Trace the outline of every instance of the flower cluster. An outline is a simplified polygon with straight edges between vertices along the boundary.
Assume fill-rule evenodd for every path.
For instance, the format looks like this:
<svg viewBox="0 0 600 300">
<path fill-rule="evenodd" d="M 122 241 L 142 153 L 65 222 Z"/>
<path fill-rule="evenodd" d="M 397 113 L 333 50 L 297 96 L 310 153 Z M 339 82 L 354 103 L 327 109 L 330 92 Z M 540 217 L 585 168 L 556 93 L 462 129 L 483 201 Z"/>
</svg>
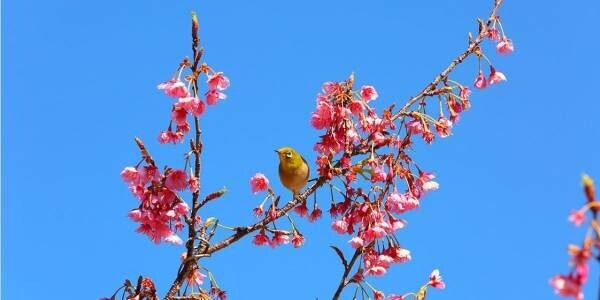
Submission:
<svg viewBox="0 0 600 300">
<path fill-rule="evenodd" d="M 566 275 L 556 275 L 551 278 L 549 282 L 557 294 L 564 296 L 572 297 L 578 300 L 583 299 L 583 286 L 588 279 L 589 271 L 589 259 L 598 256 L 593 254 L 593 247 L 595 246 L 597 251 L 600 251 L 598 248 L 600 236 L 600 228 L 598 225 L 597 214 L 600 207 L 600 203 L 596 198 L 594 185 L 592 179 L 584 174 L 583 179 L 584 192 L 587 202 L 583 207 L 571 213 L 568 220 L 577 226 L 581 226 L 585 219 L 585 212 L 590 212 L 592 216 L 589 228 L 581 246 L 573 245 L 568 245 L 568 252 L 571 257 L 569 263 L 572 267 L 570 272 Z"/>
<path fill-rule="evenodd" d="M 183 64 L 178 71 L 178 75 L 176 79 L 174 78 L 158 85 L 158 89 L 164 90 L 169 97 L 176 98 L 179 100 L 173 105 L 171 115 L 171 123 L 166 131 L 161 132 L 158 139 L 160 143 L 177 143 L 182 141 L 184 136 L 190 131 L 190 126 L 188 122 L 188 114 L 198 117 L 206 111 L 206 106 L 205 101 L 209 105 L 215 105 L 221 99 L 225 99 L 226 95 L 221 92 L 228 88 L 230 83 L 228 78 L 221 72 L 214 72 L 205 64 L 201 65 L 199 69 L 202 73 L 207 73 L 207 78 L 206 82 L 208 89 L 204 96 L 206 101 L 200 99 L 194 85 L 192 83 L 194 78 L 189 78 L 187 85 L 181 79 L 181 73 L 185 64 Z M 171 127 L 175 124 L 175 130 Z M 192 86 L 192 92 L 189 91 Z M 209 76 L 209 72 L 212 72 Z"/>
<path fill-rule="evenodd" d="M 506 76 L 501 72 L 496 70 L 489 59 L 479 49 L 477 53 L 480 61 L 479 66 L 479 71 L 474 81 L 474 86 L 479 89 L 483 89 L 487 87 L 507 80 Z M 497 16 L 493 22 L 491 27 L 485 31 L 485 37 L 497 43 L 496 46 L 496 50 L 499 54 L 508 55 L 514 51 L 514 47 L 511 39 L 508 38 L 505 33 L 499 18 Z M 481 58 L 483 58 L 488 64 L 490 68 L 490 72 L 487 78 L 484 75 L 481 69 Z M 500 30 L 496 29 L 499 25 Z"/>
<path fill-rule="evenodd" d="M 192 176 L 188 176 L 185 171 L 167 168 L 162 174 L 154 165 L 146 165 L 139 167 L 126 167 L 121 173 L 122 179 L 128 184 L 131 191 L 140 202 L 139 207 L 131 210 L 128 214 L 131 219 L 140 224 L 136 231 L 145 234 L 154 242 L 158 244 L 163 240 L 166 242 L 176 244 L 182 244 L 182 239 L 175 233 L 185 227 L 181 219 L 184 219 L 189 209 L 185 201 L 181 200 L 176 192 L 187 189 L 194 191 L 197 187 L 197 179 Z"/>
<path fill-rule="evenodd" d="M 341 82 L 328 82 L 323 85 L 322 92 L 317 95 L 317 106 L 311 117 L 310 123 L 315 129 L 326 130 L 314 147 L 319 154 L 317 161 L 319 175 L 331 180 L 338 179 L 343 185 L 344 189 L 339 190 L 343 200 L 337 201 L 332 197 L 329 212 L 334 219 L 330 227 L 338 233 L 351 235 L 349 243 L 352 247 L 361 251 L 363 264 L 362 275 L 384 275 L 392 263 L 402 263 L 411 260 L 410 251 L 401 246 L 394 234 L 398 230 L 403 228 L 406 223 L 399 215 L 419 207 L 421 198 L 428 192 L 439 188 L 434 175 L 418 169 L 404 150 L 411 144 L 412 135 L 422 135 L 425 141 L 430 143 L 435 135 L 433 129 L 441 137 L 449 136 L 453 123 L 440 109 L 440 115 L 436 120 L 419 110 L 407 114 L 410 120 L 404 123 L 404 135 L 401 135 L 391 113 L 391 108 L 387 109 L 380 115 L 371 106 L 371 101 L 377 99 L 378 94 L 375 88 L 369 85 L 362 86 L 358 91 L 353 90 L 354 79 L 352 75 L 348 80 Z M 444 95 L 450 115 L 454 121 L 458 121 L 458 114 L 469 107 L 470 90 L 466 87 L 458 84 L 442 89 L 439 94 Z M 304 202 L 294 209 L 301 216 L 306 216 L 308 211 Z M 370 181 L 369 189 L 365 190 L 357 179 L 358 175 Z M 368 155 L 359 161 L 355 158 L 356 151 Z M 401 192 L 398 188 L 400 183 L 407 183 L 407 188 Z"/>
</svg>

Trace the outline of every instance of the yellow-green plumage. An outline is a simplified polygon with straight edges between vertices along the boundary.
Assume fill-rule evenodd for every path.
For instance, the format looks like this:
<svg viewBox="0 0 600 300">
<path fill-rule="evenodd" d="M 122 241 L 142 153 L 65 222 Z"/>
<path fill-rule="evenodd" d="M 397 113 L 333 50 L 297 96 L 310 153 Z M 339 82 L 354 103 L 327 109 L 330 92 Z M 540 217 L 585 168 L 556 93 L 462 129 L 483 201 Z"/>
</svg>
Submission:
<svg viewBox="0 0 600 300">
<path fill-rule="evenodd" d="M 290 147 L 283 147 L 275 151 L 278 153 L 280 163 L 279 164 L 279 176 L 282 183 L 285 187 L 291 190 L 294 196 L 300 193 L 301 189 L 305 186 L 308 180 L 310 172 L 309 167 L 306 161 L 297 151 Z"/>
</svg>

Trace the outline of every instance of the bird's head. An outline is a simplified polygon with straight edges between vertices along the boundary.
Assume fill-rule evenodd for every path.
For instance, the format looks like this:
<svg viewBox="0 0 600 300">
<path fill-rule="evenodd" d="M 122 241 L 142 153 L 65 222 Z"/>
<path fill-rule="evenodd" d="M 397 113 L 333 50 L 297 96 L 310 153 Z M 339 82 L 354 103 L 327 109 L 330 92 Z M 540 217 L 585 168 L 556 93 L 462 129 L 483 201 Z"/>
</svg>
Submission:
<svg viewBox="0 0 600 300">
<path fill-rule="evenodd" d="M 278 155 L 280 162 L 293 163 L 302 161 L 302 159 L 300 155 L 297 151 L 290 147 L 283 147 L 274 151 L 278 154 Z"/>
</svg>

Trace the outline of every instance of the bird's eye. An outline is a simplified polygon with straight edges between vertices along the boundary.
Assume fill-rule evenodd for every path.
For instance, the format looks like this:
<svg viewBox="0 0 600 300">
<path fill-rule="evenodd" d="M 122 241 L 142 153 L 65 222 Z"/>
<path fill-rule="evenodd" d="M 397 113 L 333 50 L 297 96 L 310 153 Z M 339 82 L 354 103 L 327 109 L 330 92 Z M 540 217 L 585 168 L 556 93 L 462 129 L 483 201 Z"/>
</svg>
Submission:
<svg viewBox="0 0 600 300">
<path fill-rule="evenodd" d="M 290 152 L 288 152 L 285 154 L 287 158 L 292 158 L 292 153 Z"/>
</svg>

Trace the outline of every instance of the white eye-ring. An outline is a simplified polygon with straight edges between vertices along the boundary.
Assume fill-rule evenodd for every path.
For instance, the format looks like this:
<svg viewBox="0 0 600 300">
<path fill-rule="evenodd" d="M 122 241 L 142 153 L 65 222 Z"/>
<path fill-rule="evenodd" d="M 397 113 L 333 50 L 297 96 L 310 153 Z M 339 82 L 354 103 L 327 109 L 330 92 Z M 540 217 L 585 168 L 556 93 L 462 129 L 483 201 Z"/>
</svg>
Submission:
<svg viewBox="0 0 600 300">
<path fill-rule="evenodd" d="M 290 152 L 288 152 L 284 155 L 288 158 L 292 158 L 292 153 Z"/>
</svg>

